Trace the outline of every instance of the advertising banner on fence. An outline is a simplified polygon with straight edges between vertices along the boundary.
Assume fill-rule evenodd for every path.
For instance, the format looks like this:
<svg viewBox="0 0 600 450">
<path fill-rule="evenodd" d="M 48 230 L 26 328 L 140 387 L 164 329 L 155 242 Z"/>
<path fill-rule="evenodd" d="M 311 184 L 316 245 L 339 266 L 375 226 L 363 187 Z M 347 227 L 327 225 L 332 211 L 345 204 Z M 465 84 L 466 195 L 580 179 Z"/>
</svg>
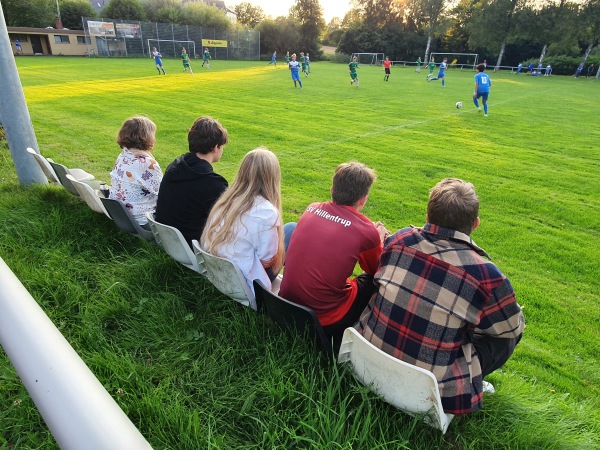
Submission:
<svg viewBox="0 0 600 450">
<path fill-rule="evenodd" d="M 93 36 L 115 37 L 116 36 L 113 22 L 89 21 L 87 21 L 88 24 L 89 34 Z"/>
<path fill-rule="evenodd" d="M 205 47 L 220 47 L 224 48 L 228 47 L 228 41 L 226 40 L 203 39 L 202 39 L 202 46 Z"/>
<path fill-rule="evenodd" d="M 116 32 L 118 37 L 131 38 L 136 38 L 140 36 L 140 25 L 136 24 L 124 23 L 116 23 Z"/>
</svg>

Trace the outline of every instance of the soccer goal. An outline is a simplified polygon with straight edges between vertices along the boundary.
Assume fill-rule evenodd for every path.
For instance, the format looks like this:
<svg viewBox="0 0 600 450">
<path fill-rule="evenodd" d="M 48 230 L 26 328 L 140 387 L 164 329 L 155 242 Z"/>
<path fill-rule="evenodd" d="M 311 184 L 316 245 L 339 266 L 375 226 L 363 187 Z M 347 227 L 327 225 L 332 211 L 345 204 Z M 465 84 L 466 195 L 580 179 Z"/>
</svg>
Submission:
<svg viewBox="0 0 600 450">
<path fill-rule="evenodd" d="M 384 58 L 384 53 L 372 53 L 362 52 L 360 53 L 352 53 L 352 59 L 355 55 L 357 57 L 359 64 L 367 65 L 380 65 Z"/>
<path fill-rule="evenodd" d="M 438 65 L 443 59 L 445 56 L 448 60 L 448 68 L 458 68 L 462 70 L 464 68 L 475 69 L 478 63 L 478 54 L 474 53 L 437 53 L 431 52 L 429 60 L 433 58 Z"/>
<path fill-rule="evenodd" d="M 148 39 L 147 42 L 149 55 L 152 56 L 152 48 L 156 47 L 159 52 L 165 57 L 172 57 L 179 58 L 181 54 L 182 48 L 186 48 L 187 53 L 191 59 L 196 58 L 196 45 L 194 41 L 152 39 Z"/>
</svg>

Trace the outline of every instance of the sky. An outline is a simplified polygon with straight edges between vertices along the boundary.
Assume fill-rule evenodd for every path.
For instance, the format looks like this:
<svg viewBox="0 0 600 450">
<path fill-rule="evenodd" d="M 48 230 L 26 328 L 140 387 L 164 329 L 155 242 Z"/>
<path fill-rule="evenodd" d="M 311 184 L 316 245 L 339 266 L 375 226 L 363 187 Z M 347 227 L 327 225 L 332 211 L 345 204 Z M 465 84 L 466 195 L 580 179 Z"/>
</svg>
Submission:
<svg viewBox="0 0 600 450">
<path fill-rule="evenodd" d="M 243 1 L 247 1 L 256 6 L 260 6 L 266 14 L 273 17 L 282 16 L 287 16 L 290 8 L 295 4 L 295 0 L 225 0 L 225 4 L 230 8 Z M 342 20 L 346 12 L 350 9 L 349 0 L 318 0 L 323 10 L 324 18 L 327 24 L 334 17 L 338 17 Z"/>
</svg>

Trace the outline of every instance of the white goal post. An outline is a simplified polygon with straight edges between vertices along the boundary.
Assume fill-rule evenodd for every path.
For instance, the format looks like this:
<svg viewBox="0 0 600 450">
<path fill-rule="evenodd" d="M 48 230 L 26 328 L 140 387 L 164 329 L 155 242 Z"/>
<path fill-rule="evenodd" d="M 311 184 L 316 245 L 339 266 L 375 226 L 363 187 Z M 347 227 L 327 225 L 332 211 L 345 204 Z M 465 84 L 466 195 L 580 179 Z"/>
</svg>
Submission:
<svg viewBox="0 0 600 450">
<path fill-rule="evenodd" d="M 478 54 L 474 53 L 438 53 L 432 52 L 429 59 L 430 61 L 433 57 L 437 63 L 441 62 L 445 56 L 448 60 L 448 68 L 454 67 L 462 69 L 466 67 L 472 68 L 474 71 L 478 64 Z"/>
<path fill-rule="evenodd" d="M 174 40 L 152 39 L 148 39 L 147 42 L 149 55 L 152 56 L 152 48 L 156 47 L 161 54 L 166 57 L 172 57 L 179 58 L 181 54 L 181 50 L 185 47 L 190 58 L 190 59 L 198 57 L 196 53 L 196 45 L 194 41 L 184 40 Z"/>
<path fill-rule="evenodd" d="M 359 64 L 380 65 L 384 58 L 384 53 L 378 52 L 374 53 L 364 52 L 358 52 L 351 55 L 352 59 L 355 55 L 356 56 Z"/>
</svg>

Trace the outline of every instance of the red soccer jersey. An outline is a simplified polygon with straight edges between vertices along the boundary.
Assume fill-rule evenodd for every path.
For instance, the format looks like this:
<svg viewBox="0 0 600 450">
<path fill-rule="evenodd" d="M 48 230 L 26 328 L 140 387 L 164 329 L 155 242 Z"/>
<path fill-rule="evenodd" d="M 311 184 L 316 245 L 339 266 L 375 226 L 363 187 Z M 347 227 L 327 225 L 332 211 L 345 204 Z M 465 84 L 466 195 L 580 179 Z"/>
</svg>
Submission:
<svg viewBox="0 0 600 450">
<path fill-rule="evenodd" d="M 357 285 L 349 279 L 357 262 L 366 273 L 373 275 L 376 271 L 382 249 L 382 244 L 377 230 L 371 221 L 352 207 L 339 205 L 329 202 L 309 204 L 294 231 L 286 257 L 285 271 L 279 294 L 290 301 L 307 306 L 315 311 L 322 325 L 330 325 L 340 320 L 350 308 L 357 292 Z"/>
<path fill-rule="evenodd" d="M 383 64 L 384 68 L 390 69 L 389 68 L 391 67 L 392 63 L 391 61 L 384 61 Z"/>
</svg>

